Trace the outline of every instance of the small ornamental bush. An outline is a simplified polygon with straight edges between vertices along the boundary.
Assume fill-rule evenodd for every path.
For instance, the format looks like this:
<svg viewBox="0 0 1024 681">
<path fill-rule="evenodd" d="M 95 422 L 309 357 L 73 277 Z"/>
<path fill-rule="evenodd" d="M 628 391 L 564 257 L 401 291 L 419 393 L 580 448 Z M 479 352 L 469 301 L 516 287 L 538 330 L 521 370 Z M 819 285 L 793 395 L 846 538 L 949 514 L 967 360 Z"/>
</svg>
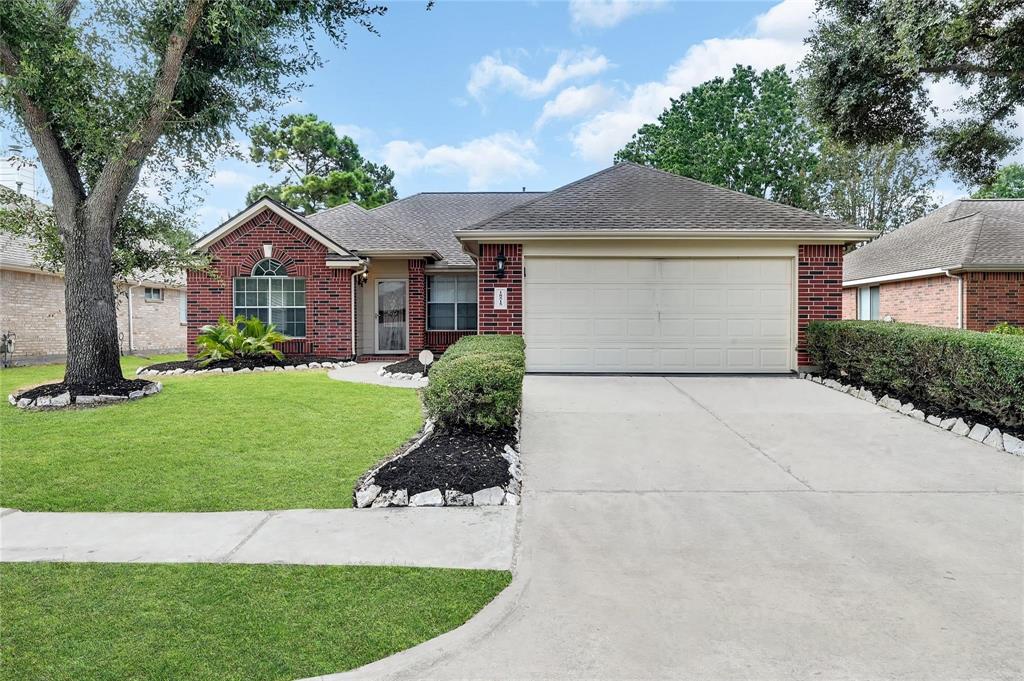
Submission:
<svg viewBox="0 0 1024 681">
<path fill-rule="evenodd" d="M 946 414 L 965 414 L 990 425 L 1019 431 L 1024 425 L 1024 336 L 946 329 L 908 324 L 858 321 L 811 322 L 807 330 L 808 351 L 825 376 L 864 386 L 879 395 L 887 393 L 902 400 L 937 409 Z"/>
<path fill-rule="evenodd" d="M 1024 336 L 1024 327 L 1015 326 L 1011 325 L 1007 322 L 1002 322 L 991 329 L 991 333 L 1009 335 L 1015 335 Z"/>
<path fill-rule="evenodd" d="M 430 382 L 423 395 L 427 410 L 439 427 L 450 430 L 462 428 L 484 430 L 495 430 L 514 426 L 517 412 L 522 398 L 522 384 L 525 372 L 525 344 L 520 336 L 465 336 L 449 348 L 430 371 Z"/>
<path fill-rule="evenodd" d="M 196 341 L 199 350 L 196 355 L 201 366 L 206 366 L 215 361 L 239 357 L 271 356 L 279 360 L 283 358 L 283 354 L 273 346 L 291 338 L 278 332 L 274 324 L 266 324 L 256 317 L 247 318 L 239 316 L 232 323 L 222 316 L 217 324 L 202 327 Z"/>
</svg>

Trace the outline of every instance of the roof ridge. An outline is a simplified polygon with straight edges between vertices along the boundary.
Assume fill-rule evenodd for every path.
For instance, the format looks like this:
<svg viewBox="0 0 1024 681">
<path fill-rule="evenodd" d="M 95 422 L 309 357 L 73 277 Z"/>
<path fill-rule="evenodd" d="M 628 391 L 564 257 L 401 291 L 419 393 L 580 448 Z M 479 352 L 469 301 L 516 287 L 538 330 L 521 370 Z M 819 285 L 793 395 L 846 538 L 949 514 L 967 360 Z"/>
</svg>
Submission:
<svg viewBox="0 0 1024 681">
<path fill-rule="evenodd" d="M 468 226 L 463 229 L 467 230 L 471 230 L 475 229 L 507 214 L 524 207 L 529 206 L 547 197 L 555 194 L 576 185 L 609 172 L 619 167 L 623 164 L 627 164 L 638 165 L 629 161 L 622 161 L 597 171 L 579 179 L 556 188 L 529 201 L 524 202 Z"/>
<path fill-rule="evenodd" d="M 351 200 L 344 203 L 316 212 L 310 215 L 310 217 L 349 207 L 354 207 L 365 213 L 370 213 L 368 211 L 356 202 Z"/>
</svg>

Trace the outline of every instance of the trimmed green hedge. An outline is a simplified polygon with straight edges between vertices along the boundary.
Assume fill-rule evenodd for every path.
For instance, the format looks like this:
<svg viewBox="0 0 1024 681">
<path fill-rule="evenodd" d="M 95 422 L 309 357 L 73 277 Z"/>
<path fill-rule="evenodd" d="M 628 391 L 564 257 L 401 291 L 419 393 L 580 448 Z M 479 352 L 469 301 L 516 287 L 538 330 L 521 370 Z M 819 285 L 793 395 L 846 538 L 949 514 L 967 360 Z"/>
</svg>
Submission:
<svg viewBox="0 0 1024 681">
<path fill-rule="evenodd" d="M 447 349 L 442 357 L 429 371 L 429 384 L 424 393 L 424 400 L 428 412 L 441 428 L 450 429 L 464 428 L 490 430 L 513 427 L 522 396 L 522 384 L 525 371 L 525 345 L 521 336 L 488 335 L 464 337 Z"/>
<path fill-rule="evenodd" d="M 1024 337 L 882 322 L 846 321 L 811 322 L 807 330 L 807 349 L 825 376 L 864 386 L 878 395 L 887 394 L 923 406 L 929 406 L 949 414 L 963 414 L 973 416 L 991 426 L 1018 429 L 1024 426 Z"/>
</svg>

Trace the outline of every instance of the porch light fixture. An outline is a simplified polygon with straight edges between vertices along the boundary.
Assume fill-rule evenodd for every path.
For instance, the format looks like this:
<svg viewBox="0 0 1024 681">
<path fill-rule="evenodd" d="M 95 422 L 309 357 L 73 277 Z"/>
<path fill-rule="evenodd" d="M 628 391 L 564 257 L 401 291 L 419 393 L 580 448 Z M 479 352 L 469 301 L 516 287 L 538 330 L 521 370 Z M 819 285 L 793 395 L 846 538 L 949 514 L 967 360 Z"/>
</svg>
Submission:
<svg viewBox="0 0 1024 681">
<path fill-rule="evenodd" d="M 500 251 L 496 257 L 496 261 L 495 262 L 496 266 L 495 273 L 497 277 L 504 277 L 506 272 L 506 257 L 503 251 Z"/>
<path fill-rule="evenodd" d="M 357 282 L 360 286 L 366 285 L 368 279 L 368 273 L 365 269 L 358 275 Z"/>
</svg>

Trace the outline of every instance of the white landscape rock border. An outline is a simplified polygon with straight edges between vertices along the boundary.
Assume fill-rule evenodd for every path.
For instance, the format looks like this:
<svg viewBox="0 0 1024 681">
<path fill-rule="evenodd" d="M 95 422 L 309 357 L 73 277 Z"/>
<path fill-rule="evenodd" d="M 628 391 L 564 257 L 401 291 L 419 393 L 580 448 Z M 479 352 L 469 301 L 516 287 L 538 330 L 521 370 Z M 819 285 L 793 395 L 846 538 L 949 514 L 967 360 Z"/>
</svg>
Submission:
<svg viewBox="0 0 1024 681">
<path fill-rule="evenodd" d="M 356 365 L 356 361 L 330 362 L 314 362 L 316 361 L 302 364 L 281 366 L 277 365 L 249 368 L 236 369 L 231 368 L 191 369 L 180 368 L 159 371 L 140 367 L 136 372 L 136 376 L 175 376 L 180 375 L 248 373 L 275 372 L 302 370 L 331 369 Z"/>
<path fill-rule="evenodd" d="M 106 395 L 80 395 L 73 398 L 69 392 L 61 393 L 55 396 L 41 396 L 34 399 L 28 398 L 20 398 L 14 394 L 9 394 L 8 400 L 10 404 L 22 409 L 31 409 L 35 410 L 64 408 L 72 405 L 81 406 L 93 406 L 139 399 L 161 392 L 163 385 L 159 382 L 154 382 L 144 388 L 130 392 L 128 396 Z"/>
<path fill-rule="evenodd" d="M 492 487 L 469 494 L 455 490 L 446 490 L 443 494 L 440 489 L 430 490 L 410 496 L 407 490 L 384 490 L 375 483 L 374 476 L 382 467 L 410 454 L 420 447 L 434 432 L 434 423 L 428 420 L 421 432 L 421 436 L 402 453 L 382 463 L 368 473 L 358 485 L 354 495 L 357 508 L 403 507 L 476 506 L 519 505 L 522 483 L 522 466 L 520 454 L 520 424 L 517 416 L 515 446 L 505 446 L 502 456 L 508 463 L 510 479 L 506 485 Z"/>
<path fill-rule="evenodd" d="M 400 380 L 422 380 L 429 383 L 429 378 L 424 376 L 421 372 L 414 373 L 394 372 L 386 372 L 384 366 L 377 370 L 377 375 L 381 377 L 387 377 Z"/>
<path fill-rule="evenodd" d="M 971 424 L 960 418 L 946 418 L 934 415 L 928 415 L 915 407 L 913 403 L 902 403 L 898 400 L 887 395 L 878 398 L 869 390 L 845 384 L 839 381 L 808 373 L 800 372 L 799 377 L 822 385 L 919 420 L 957 435 L 966 437 L 990 446 L 998 450 L 1024 457 L 1024 440 L 1007 433 L 1003 433 L 997 428 L 993 428 L 980 423 Z"/>
</svg>

